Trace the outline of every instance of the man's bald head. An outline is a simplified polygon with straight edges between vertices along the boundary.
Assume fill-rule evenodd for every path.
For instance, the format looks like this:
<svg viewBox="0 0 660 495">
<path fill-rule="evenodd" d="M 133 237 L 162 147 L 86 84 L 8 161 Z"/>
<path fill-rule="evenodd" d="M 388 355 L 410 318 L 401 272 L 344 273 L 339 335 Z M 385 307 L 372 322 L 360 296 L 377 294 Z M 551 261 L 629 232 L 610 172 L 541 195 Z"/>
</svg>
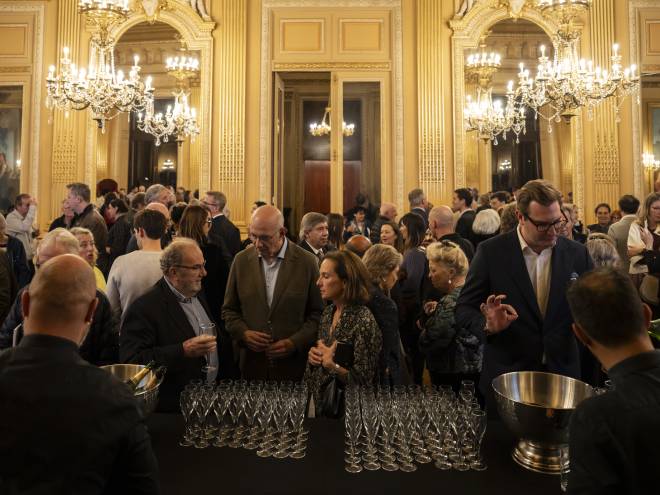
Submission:
<svg viewBox="0 0 660 495">
<path fill-rule="evenodd" d="M 361 258 L 372 245 L 371 241 L 366 237 L 362 235 L 352 235 L 346 243 L 345 248 L 355 254 Z"/>
<path fill-rule="evenodd" d="M 170 214 L 169 210 L 166 206 L 159 202 L 152 202 L 154 203 L 149 203 L 144 209 L 157 211 L 163 214 L 168 221 L 170 220 Z"/>
<path fill-rule="evenodd" d="M 284 227 L 284 219 L 282 213 L 275 207 L 271 205 L 265 205 L 256 209 L 252 215 L 249 228 L 250 238 L 260 255 L 266 258 L 269 262 L 275 258 L 282 247 L 286 231 Z"/>
<path fill-rule="evenodd" d="M 36 333 L 53 335 L 68 339 L 80 344 L 83 340 L 97 304 L 95 275 L 87 262 L 77 255 L 70 254 L 56 256 L 43 264 L 38 271 L 22 297 L 25 334 Z"/>
<path fill-rule="evenodd" d="M 394 221 L 398 213 L 396 207 L 393 203 L 385 202 L 380 205 L 380 215 L 387 218 L 391 221 Z"/>
<path fill-rule="evenodd" d="M 279 209 L 272 205 L 265 205 L 256 209 L 252 215 L 251 224 L 256 225 L 260 228 L 269 228 L 275 230 L 284 227 L 284 218 Z"/>
<path fill-rule="evenodd" d="M 445 235 L 454 231 L 454 218 L 453 213 L 450 207 L 443 205 L 431 209 L 428 219 L 429 221 L 429 227 L 433 233 L 433 234 L 436 239 L 443 235 Z"/>
</svg>

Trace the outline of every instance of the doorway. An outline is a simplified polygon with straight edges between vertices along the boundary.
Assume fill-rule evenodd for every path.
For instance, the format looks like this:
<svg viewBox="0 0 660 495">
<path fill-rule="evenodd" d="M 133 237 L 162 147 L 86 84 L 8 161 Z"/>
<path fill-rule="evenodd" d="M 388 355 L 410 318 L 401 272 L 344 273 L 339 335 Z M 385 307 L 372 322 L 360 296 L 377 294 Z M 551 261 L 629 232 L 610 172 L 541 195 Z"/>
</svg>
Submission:
<svg viewBox="0 0 660 495">
<path fill-rule="evenodd" d="M 272 169 L 274 201 L 283 211 L 289 232 L 296 234 L 303 215 L 311 210 L 326 214 L 331 212 L 343 214 L 353 207 L 358 194 L 365 194 L 372 204 L 380 204 L 381 198 L 383 144 L 382 139 L 384 122 L 382 108 L 384 79 L 370 75 L 345 74 L 328 72 L 280 72 L 273 75 L 274 88 Z"/>
</svg>

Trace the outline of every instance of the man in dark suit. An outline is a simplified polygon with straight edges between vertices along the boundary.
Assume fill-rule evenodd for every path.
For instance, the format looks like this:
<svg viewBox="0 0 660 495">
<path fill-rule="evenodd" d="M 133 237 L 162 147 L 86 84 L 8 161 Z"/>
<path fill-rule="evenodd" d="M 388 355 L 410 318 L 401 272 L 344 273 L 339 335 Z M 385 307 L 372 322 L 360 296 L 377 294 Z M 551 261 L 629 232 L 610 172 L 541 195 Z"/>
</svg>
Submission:
<svg viewBox="0 0 660 495">
<path fill-rule="evenodd" d="M 408 197 L 411 212 L 421 216 L 424 221 L 425 228 L 428 228 L 428 214 L 429 204 L 427 200 L 426 196 L 423 190 L 419 188 L 416 188 L 409 192 Z"/>
<path fill-rule="evenodd" d="M 167 372 L 160 390 L 159 411 L 177 411 L 180 392 L 191 379 L 205 379 L 212 383 L 218 376 L 225 377 L 232 364 L 231 347 L 221 327 L 217 328 L 218 338 L 202 334 L 200 327 L 214 322 L 201 290 L 201 280 L 206 274 L 203 255 L 196 242 L 186 238 L 179 238 L 163 251 L 161 262 L 163 277 L 146 293 L 129 305 L 122 324 L 120 336 L 120 360 L 127 363 L 146 364 L 151 361 L 167 366 Z M 216 368 L 203 375 L 202 368 L 207 364 L 206 355 L 211 357 L 208 364 Z M 220 346 L 220 355 L 216 349 Z"/>
<path fill-rule="evenodd" d="M 453 192 L 452 204 L 451 208 L 453 212 L 459 214 L 455 227 L 455 232 L 465 239 L 469 239 L 473 236 L 472 229 L 472 225 L 475 219 L 476 213 L 471 207 L 473 200 L 472 190 L 466 188 L 460 188 Z"/>
<path fill-rule="evenodd" d="M 89 229 L 93 234 L 95 245 L 98 251 L 97 267 L 106 274 L 109 269 L 109 256 L 106 251 L 106 247 L 108 239 L 108 231 L 107 226 L 103 217 L 90 202 L 91 194 L 89 186 L 83 183 L 71 183 L 66 186 L 68 190 L 67 203 L 76 214 L 73 224 L 73 226 L 81 227 Z"/>
<path fill-rule="evenodd" d="M 329 231 L 327 217 L 321 213 L 313 212 L 308 212 L 302 217 L 299 235 L 299 246 L 317 257 L 319 265 L 323 257 L 327 252 L 336 248 L 328 243 L 329 237 Z"/>
<path fill-rule="evenodd" d="M 433 208 L 429 214 L 429 229 L 433 237 L 437 241 L 450 241 L 458 245 L 464 253 L 470 263 L 474 256 L 474 248 L 471 242 L 454 231 L 453 222 L 453 214 L 451 209 L 446 206 L 438 206 Z"/>
<path fill-rule="evenodd" d="M 159 494 L 156 462 L 141 412 L 128 387 L 106 371 L 89 364 L 79 356 L 78 347 L 91 323 L 97 302 L 95 277 L 89 265 L 77 255 L 65 254 L 54 258 L 42 265 L 21 300 L 25 317 L 25 336 L 19 346 L 0 353 L 0 493 L 64 493 L 105 494 L 112 493 Z"/>
<path fill-rule="evenodd" d="M 223 306 L 223 316 L 227 330 L 240 350 L 240 365 L 243 378 L 254 379 L 301 380 L 305 369 L 308 351 L 317 338 L 317 331 L 323 304 L 319 290 L 316 285 L 319 275 L 317 259 L 313 255 L 286 239 L 283 216 L 275 206 L 266 205 L 257 209 L 251 219 L 250 234 L 254 244 L 237 255 L 231 269 Z"/>
<path fill-rule="evenodd" d="M 202 203 L 210 211 L 212 218 L 212 225 L 209 234 L 209 239 L 217 238 L 221 239 L 233 258 L 241 249 L 241 241 L 239 229 L 224 215 L 223 211 L 227 203 L 227 199 L 224 193 L 217 191 L 208 191 Z"/>
<path fill-rule="evenodd" d="M 572 318 L 565 295 L 569 283 L 594 266 L 588 252 L 582 244 L 557 236 L 563 219 L 560 209 L 561 193 L 546 181 L 536 180 L 527 183 L 519 193 L 518 210 L 519 227 L 515 230 L 495 237 L 480 244 L 469 270 L 466 282 L 457 302 L 456 321 L 458 325 L 467 327 L 485 343 L 483 365 L 480 386 L 485 396 L 491 397 L 491 380 L 503 373 L 525 370 L 542 370 L 579 378 L 580 366 L 577 343 L 571 331 Z"/>
</svg>

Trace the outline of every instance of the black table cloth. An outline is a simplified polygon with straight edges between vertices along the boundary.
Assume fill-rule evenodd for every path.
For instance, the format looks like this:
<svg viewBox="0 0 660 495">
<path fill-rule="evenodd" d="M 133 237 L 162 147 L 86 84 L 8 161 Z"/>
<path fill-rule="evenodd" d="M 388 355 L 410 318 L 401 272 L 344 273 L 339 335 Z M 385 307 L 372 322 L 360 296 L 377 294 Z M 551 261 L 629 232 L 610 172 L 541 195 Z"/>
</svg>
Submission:
<svg viewBox="0 0 660 495">
<path fill-rule="evenodd" d="M 534 473 L 520 467 L 511 459 L 511 450 L 516 441 L 502 422 L 490 420 L 482 448 L 489 469 L 482 472 L 440 471 L 431 464 L 419 465 L 417 471 L 411 473 L 364 470 L 354 475 L 344 470 L 344 422 L 323 419 L 306 420 L 305 426 L 310 431 L 305 458 L 299 460 L 291 459 L 259 458 L 254 451 L 226 447 L 198 449 L 191 447 L 184 448 L 178 445 L 183 429 L 183 421 L 180 415 L 166 414 L 154 414 L 149 419 L 148 424 L 153 446 L 158 459 L 162 495 L 261 494 L 308 494 L 312 495 L 379 494 L 411 493 L 422 495 L 441 493 L 448 495 L 493 494 L 557 495 L 559 491 L 559 476 Z"/>
</svg>

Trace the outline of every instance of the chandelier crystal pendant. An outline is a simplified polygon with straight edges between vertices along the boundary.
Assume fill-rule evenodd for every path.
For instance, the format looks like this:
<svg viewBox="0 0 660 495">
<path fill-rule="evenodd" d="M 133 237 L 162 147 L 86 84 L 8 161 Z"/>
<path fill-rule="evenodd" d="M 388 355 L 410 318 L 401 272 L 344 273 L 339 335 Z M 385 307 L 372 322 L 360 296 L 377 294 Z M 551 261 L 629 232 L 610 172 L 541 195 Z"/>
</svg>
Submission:
<svg viewBox="0 0 660 495">
<path fill-rule="evenodd" d="M 520 105 L 516 100 L 512 87 L 513 83 L 509 82 L 506 98 L 506 103 L 503 107 L 502 99 L 493 99 L 492 88 L 485 89 L 477 87 L 477 100 L 473 101 L 471 96 L 467 95 L 464 117 L 466 131 L 477 131 L 479 137 L 485 141 L 491 141 L 497 146 L 499 136 L 506 140 L 508 132 L 512 132 L 516 137 L 516 143 L 519 143 L 519 134 L 526 134 L 526 124 L 525 107 Z"/>
<path fill-rule="evenodd" d="M 331 132 L 331 126 L 327 122 L 329 115 L 331 111 L 331 106 L 326 106 L 324 114 L 321 123 L 319 124 L 315 122 L 310 124 L 309 131 L 312 136 L 318 137 L 322 136 L 327 135 Z M 342 133 L 345 137 L 352 136 L 355 131 L 355 124 L 346 124 L 346 122 L 342 122 Z"/>
<path fill-rule="evenodd" d="M 642 162 L 644 167 L 648 170 L 655 170 L 660 169 L 660 160 L 657 160 L 653 154 L 649 153 L 644 153 L 642 156 Z"/>
<path fill-rule="evenodd" d="M 553 44 L 554 50 L 552 59 L 546 55 L 545 47 L 541 45 L 538 69 L 535 77 L 530 77 L 530 73 L 521 62 L 518 77 L 518 86 L 515 93 L 520 102 L 533 110 L 536 118 L 540 116 L 549 122 L 560 122 L 562 118 L 568 122 L 583 107 L 587 109 L 589 119 L 593 116 L 593 109 L 609 97 L 615 97 L 615 108 L 617 123 L 619 119 L 619 109 L 624 99 L 628 96 L 639 93 L 639 76 L 635 65 L 623 68 L 618 44 L 614 44 L 609 70 L 594 66 L 594 62 L 579 58 L 580 31 L 575 25 L 576 17 L 589 9 L 592 0 L 539 0 L 538 5 L 545 15 L 557 18 L 560 26 Z M 551 124 L 547 129 L 552 132 Z"/>
<path fill-rule="evenodd" d="M 200 132 L 196 117 L 196 109 L 189 106 L 188 99 L 189 93 L 188 88 L 189 80 L 199 75 L 199 60 L 188 53 L 183 40 L 181 42 L 180 55 L 166 59 L 166 69 L 168 74 L 176 79 L 177 90 L 173 92 L 175 98 L 174 106 L 168 106 L 165 114 L 155 113 L 152 101 L 145 112 L 138 115 L 137 125 L 139 129 L 156 137 L 155 145 L 159 146 L 162 142 L 169 142 L 170 136 L 174 136 L 180 146 L 187 136 L 193 140 Z"/>
<path fill-rule="evenodd" d="M 62 109 L 67 116 L 70 110 L 82 110 L 89 109 L 92 118 L 104 132 L 106 121 L 114 118 L 122 112 L 143 111 L 153 102 L 153 89 L 150 76 L 143 84 L 140 75 L 139 57 L 135 56 L 127 78 L 124 72 L 115 68 L 114 49 L 114 41 L 108 34 L 110 28 L 127 17 L 129 10 L 127 0 L 79 0 L 78 12 L 84 15 L 96 27 L 92 37 L 89 63 L 87 68 L 78 67 L 69 57 L 69 48 L 64 46 L 60 64 L 60 72 L 56 74 L 56 66 L 50 66 L 46 82 L 47 93 L 46 104 L 49 109 Z"/>
</svg>

